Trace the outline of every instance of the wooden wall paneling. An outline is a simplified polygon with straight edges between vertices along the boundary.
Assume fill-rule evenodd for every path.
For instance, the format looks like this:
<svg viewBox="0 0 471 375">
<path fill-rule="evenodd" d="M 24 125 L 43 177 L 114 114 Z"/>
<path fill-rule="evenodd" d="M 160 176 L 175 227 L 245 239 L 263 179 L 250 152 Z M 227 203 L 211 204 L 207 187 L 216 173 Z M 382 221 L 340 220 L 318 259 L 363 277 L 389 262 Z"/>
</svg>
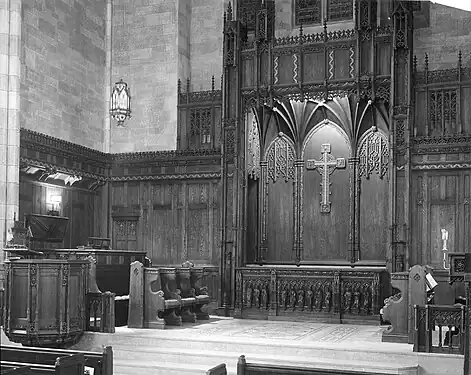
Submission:
<svg viewBox="0 0 471 375">
<path fill-rule="evenodd" d="M 459 232 L 463 234 L 462 237 L 463 238 L 462 245 L 458 251 L 464 252 L 471 253 L 471 171 L 464 172 L 463 181 L 463 226 L 461 231 Z"/>
<path fill-rule="evenodd" d="M 395 240 L 399 242 L 400 241 L 406 241 L 405 232 L 406 219 L 405 216 L 405 195 L 404 195 L 406 179 L 405 180 L 404 172 L 397 172 L 396 183 L 397 187 L 396 190 L 397 194 L 396 205 L 396 216 L 395 220 L 396 226 L 395 230 L 396 232 L 396 236 Z M 409 260 L 409 254 L 403 254 L 405 265 Z"/>
<path fill-rule="evenodd" d="M 293 56 L 290 52 L 290 54 L 286 54 L 278 55 L 278 64 L 277 69 L 273 69 L 275 70 L 278 77 L 278 84 L 293 84 Z M 276 65 L 274 63 L 274 68 Z"/>
<path fill-rule="evenodd" d="M 254 59 L 250 56 L 251 57 L 247 56 L 249 57 L 243 59 L 242 64 L 242 68 L 244 73 L 242 75 L 242 86 L 245 87 L 251 87 L 255 85 L 254 82 Z"/>
<path fill-rule="evenodd" d="M 386 75 L 386 76 L 391 74 L 391 46 L 389 42 L 379 42 L 376 46 L 376 71 L 378 75 Z"/>
<path fill-rule="evenodd" d="M 303 82 L 307 82 L 324 81 L 326 72 L 325 69 L 325 58 L 323 49 L 319 52 L 313 52 L 309 53 L 305 52 L 303 55 L 303 66 L 306 67 L 303 72 Z"/>
<path fill-rule="evenodd" d="M 415 95 L 416 105 L 414 109 L 415 117 L 413 133 L 414 136 L 423 136 L 427 135 L 426 127 L 427 117 L 427 110 L 426 91 L 417 90 Z"/>
<path fill-rule="evenodd" d="M 213 209 L 213 219 L 212 223 L 213 231 L 213 236 L 211 260 L 211 264 L 218 265 L 220 261 L 221 239 L 221 228 L 220 215 L 222 207 L 221 196 L 221 189 L 222 185 L 220 181 L 212 181 L 213 191 L 213 200 L 214 204 Z"/>
<path fill-rule="evenodd" d="M 350 49 L 344 48 L 338 48 L 333 51 L 334 55 L 334 79 L 348 79 L 350 76 Z"/>
<path fill-rule="evenodd" d="M 139 249 L 146 252 L 151 252 L 152 247 L 149 243 L 149 239 L 151 236 L 151 230 L 149 230 L 151 225 L 150 214 L 150 209 L 149 185 L 149 181 L 142 181 L 139 186 L 140 196 L 140 202 L 139 202 L 141 209 L 140 228 L 141 226 L 141 236 L 139 240 Z"/>
<path fill-rule="evenodd" d="M 170 264 L 174 261 L 178 261 L 178 259 L 171 259 L 174 257 L 172 245 L 173 233 L 173 214 L 171 194 L 173 187 L 172 185 L 166 183 L 152 184 L 152 202 L 153 206 L 152 227 L 152 240 L 153 244 L 152 258 L 152 262 L 156 264 Z"/>
<path fill-rule="evenodd" d="M 384 203 L 388 201 L 388 183 L 386 179 L 380 179 L 378 174 L 373 174 L 367 179 L 362 179 L 361 183 L 360 210 L 360 260 L 377 260 L 384 261 L 386 258 L 386 252 L 388 244 L 389 232 L 385 230 L 388 226 L 388 205 Z"/>
<path fill-rule="evenodd" d="M 471 134 L 471 107 L 469 104 L 471 101 L 471 87 L 467 86 L 466 87 L 462 87 L 461 92 L 460 103 L 462 126 L 462 132 L 465 134 Z"/>
<path fill-rule="evenodd" d="M 448 173 L 444 174 L 444 172 L 428 175 L 428 188 L 429 192 L 427 206 L 429 213 L 429 217 L 427 230 L 428 238 L 427 254 L 426 259 L 427 263 L 438 268 L 443 268 L 443 258 L 441 234 L 441 228 L 446 229 L 449 233 L 448 245 L 449 251 L 454 251 L 456 244 L 460 242 L 455 240 L 458 234 L 457 228 L 458 222 L 457 212 L 458 184 L 459 175 Z"/>
</svg>

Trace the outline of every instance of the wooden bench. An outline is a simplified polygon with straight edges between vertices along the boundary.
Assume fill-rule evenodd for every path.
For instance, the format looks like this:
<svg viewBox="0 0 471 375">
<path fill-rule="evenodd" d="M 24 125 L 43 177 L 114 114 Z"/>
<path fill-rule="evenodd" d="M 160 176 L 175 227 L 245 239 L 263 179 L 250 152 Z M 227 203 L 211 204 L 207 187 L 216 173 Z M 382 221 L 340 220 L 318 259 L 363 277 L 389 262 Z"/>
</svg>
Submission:
<svg viewBox="0 0 471 375">
<path fill-rule="evenodd" d="M 145 267 L 139 261 L 131 263 L 130 290 L 130 307 L 128 324 L 129 328 L 164 328 L 166 324 L 180 326 L 184 322 L 194 322 L 198 319 L 209 319 L 208 313 L 202 310 L 203 306 L 207 305 L 210 301 L 206 288 L 200 286 L 199 283 L 202 277 L 202 270 L 193 270 L 193 268 Z"/>
<path fill-rule="evenodd" d="M 84 375 L 84 370 L 85 358 L 83 353 L 72 354 L 56 357 L 54 364 L 27 363 L 23 360 L 21 361 L 8 361 L 4 360 L 3 348 L 2 350 L 2 359 L 0 363 L 2 374 L 7 373 L 23 373 L 39 375 L 53 374 L 58 375 Z"/>
<path fill-rule="evenodd" d="M 15 367 L 3 369 L 1 371 L 1 375 L 30 375 L 33 373 L 30 367 L 28 366 L 18 366 L 20 367 Z"/>
<path fill-rule="evenodd" d="M 206 375 L 227 375 L 227 371 L 226 364 L 221 364 L 219 365 L 214 367 L 210 369 L 206 372 Z"/>
<path fill-rule="evenodd" d="M 94 369 L 94 375 L 113 375 L 113 354 L 111 346 L 104 347 L 102 353 L 96 352 L 80 351 L 56 349 L 16 346 L 0 345 L 2 361 L 7 361 L 13 363 L 19 363 L 23 365 L 29 364 L 33 364 L 49 366 L 54 366 L 56 362 L 57 358 L 78 354 L 82 355 L 84 358 L 84 366 Z"/>
<path fill-rule="evenodd" d="M 271 375 L 371 375 L 373 373 L 359 370 L 329 369 L 321 369 L 278 365 L 247 363 L 244 355 L 239 357 L 237 365 L 237 375 L 260 375 L 258 374 Z"/>
</svg>

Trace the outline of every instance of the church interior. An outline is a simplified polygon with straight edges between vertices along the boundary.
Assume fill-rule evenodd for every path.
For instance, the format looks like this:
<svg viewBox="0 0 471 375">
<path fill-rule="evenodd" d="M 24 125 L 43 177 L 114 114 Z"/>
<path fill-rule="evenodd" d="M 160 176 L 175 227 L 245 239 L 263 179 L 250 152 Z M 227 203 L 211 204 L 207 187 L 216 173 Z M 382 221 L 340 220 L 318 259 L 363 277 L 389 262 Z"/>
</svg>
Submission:
<svg viewBox="0 0 471 375">
<path fill-rule="evenodd" d="M 471 1 L 339 0 L 0 0 L 0 281 L 2 374 L 170 374 L 470 375 L 471 266 Z"/>
</svg>

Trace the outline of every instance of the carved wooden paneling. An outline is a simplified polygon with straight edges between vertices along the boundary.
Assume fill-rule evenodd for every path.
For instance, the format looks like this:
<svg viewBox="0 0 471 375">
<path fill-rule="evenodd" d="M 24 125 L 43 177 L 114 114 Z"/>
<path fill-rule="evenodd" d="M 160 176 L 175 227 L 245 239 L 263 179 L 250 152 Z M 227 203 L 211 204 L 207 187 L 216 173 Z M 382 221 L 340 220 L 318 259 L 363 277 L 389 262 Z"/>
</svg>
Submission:
<svg viewBox="0 0 471 375">
<path fill-rule="evenodd" d="M 220 188 L 218 182 L 205 180 L 200 182 L 182 181 L 140 181 L 138 185 L 132 182 L 115 183 L 112 185 L 114 210 L 113 219 L 115 224 L 113 248 L 118 249 L 125 248 L 130 249 L 133 240 L 136 250 L 145 251 L 154 264 L 161 265 L 180 264 L 184 259 L 200 264 L 217 264 L 219 249 L 219 230 Z"/>
<path fill-rule="evenodd" d="M 388 201 L 389 178 L 388 174 L 389 164 L 389 147 L 386 136 L 379 132 L 370 132 L 363 140 L 360 144 L 359 151 L 359 176 L 361 180 L 360 211 L 360 251 L 362 260 L 381 260 L 386 258 L 386 251 L 388 247 L 389 233 L 384 229 L 388 227 L 389 217 L 389 206 L 384 203 Z"/>
<path fill-rule="evenodd" d="M 81 245 L 86 245 L 90 236 L 99 236 L 106 235 L 106 228 L 102 228 L 102 211 L 101 198 L 98 192 L 94 192 L 78 189 L 61 187 L 32 181 L 22 176 L 20 179 L 20 195 L 18 219 L 22 220 L 25 214 L 42 214 L 46 215 L 52 207 L 48 202 L 48 198 L 53 195 L 61 196 L 62 202 L 59 208 L 59 215 L 68 217 L 69 221 L 64 239 L 63 246 L 71 248 Z"/>
<path fill-rule="evenodd" d="M 268 252 L 262 255 L 265 260 L 269 262 L 288 262 L 294 259 L 293 252 L 293 232 L 294 222 L 293 207 L 295 168 L 294 169 L 295 151 L 291 144 L 283 137 L 277 137 L 268 148 L 265 157 L 267 164 L 267 174 L 264 182 L 266 187 L 267 199 L 264 209 L 266 213 L 264 225 L 266 227 Z"/>
<path fill-rule="evenodd" d="M 348 169 L 337 169 L 331 170 L 326 183 L 321 172 L 323 167 L 319 165 L 318 170 L 303 169 L 303 184 L 302 189 L 304 193 L 301 197 L 303 201 L 302 233 L 301 235 L 304 240 L 303 261 L 346 260 L 348 255 L 349 215 L 349 178 Z M 343 158 L 348 159 L 350 155 L 348 142 L 334 125 L 324 125 L 314 131 L 305 144 L 303 159 L 305 163 L 310 160 L 322 160 L 322 144 L 331 144 L 330 153 L 334 159 Z M 331 202 L 329 210 L 323 209 L 324 194 L 327 202 Z"/>
<path fill-rule="evenodd" d="M 303 82 L 310 82 L 321 81 L 325 79 L 325 65 L 324 60 L 325 62 L 324 51 L 318 52 L 304 53 L 303 60 L 304 66 L 309 68 L 303 69 Z"/>
<path fill-rule="evenodd" d="M 412 235 L 412 242 L 417 264 L 427 264 L 439 268 L 443 268 L 443 243 L 441 239 L 441 229 L 446 229 L 449 233 L 447 247 L 449 252 L 469 252 L 469 180 L 471 175 L 469 171 L 456 171 L 442 172 L 435 171 L 424 172 L 415 172 L 413 179 L 413 194 L 415 203 L 412 210 L 413 220 Z"/>
</svg>

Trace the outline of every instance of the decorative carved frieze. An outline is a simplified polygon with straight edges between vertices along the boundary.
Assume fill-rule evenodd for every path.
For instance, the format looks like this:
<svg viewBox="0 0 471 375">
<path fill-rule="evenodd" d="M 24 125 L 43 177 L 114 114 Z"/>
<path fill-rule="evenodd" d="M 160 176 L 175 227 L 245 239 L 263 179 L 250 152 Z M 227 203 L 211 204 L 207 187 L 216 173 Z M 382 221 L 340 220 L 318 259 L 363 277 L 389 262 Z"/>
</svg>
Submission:
<svg viewBox="0 0 471 375">
<path fill-rule="evenodd" d="M 294 165 L 295 157 L 295 151 L 293 147 L 282 135 L 276 138 L 267 150 L 266 158 L 268 166 L 267 182 L 269 180 L 275 183 L 279 177 L 283 178 L 286 182 L 291 179 L 295 179 L 295 169 Z"/>
<path fill-rule="evenodd" d="M 247 173 L 250 179 L 251 178 L 257 181 L 260 177 L 260 138 L 258 126 L 257 121 L 255 117 L 253 117 L 252 122 L 248 126 L 248 131 L 247 154 Z"/>
</svg>

